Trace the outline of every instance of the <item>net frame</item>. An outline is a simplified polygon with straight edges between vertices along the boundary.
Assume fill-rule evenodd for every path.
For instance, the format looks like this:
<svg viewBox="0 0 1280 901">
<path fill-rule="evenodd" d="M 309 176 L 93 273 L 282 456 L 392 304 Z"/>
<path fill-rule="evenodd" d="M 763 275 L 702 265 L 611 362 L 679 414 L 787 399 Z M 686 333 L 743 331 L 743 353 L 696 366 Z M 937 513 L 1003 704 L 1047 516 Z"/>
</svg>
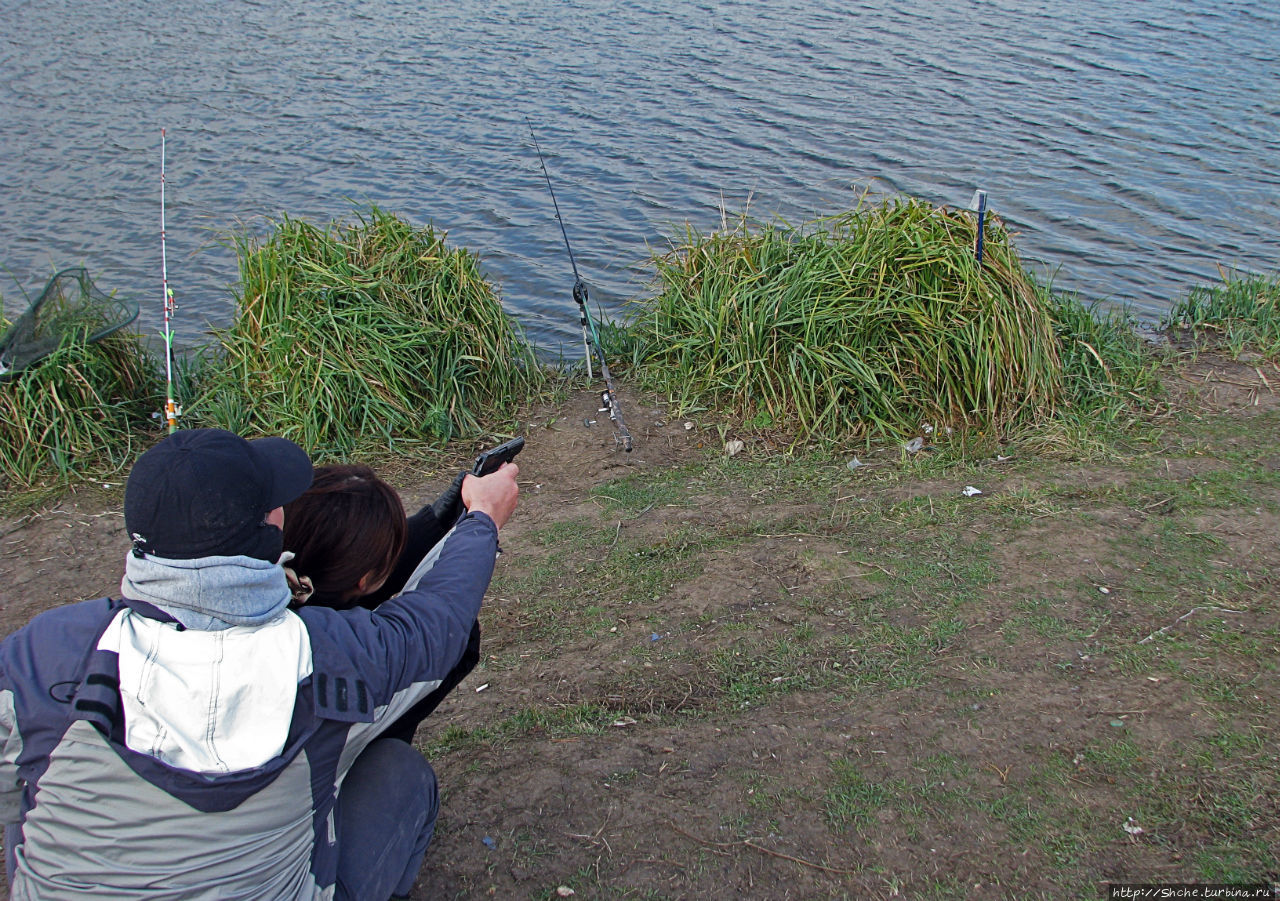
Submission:
<svg viewBox="0 0 1280 901">
<path fill-rule="evenodd" d="M 0 382 L 10 379 L 52 353 L 69 340 L 92 343 L 130 324 L 139 316 L 139 303 L 114 293 L 108 294 L 96 287 L 85 267 L 74 267 L 60 270 L 50 278 L 43 291 L 0 337 Z"/>
</svg>

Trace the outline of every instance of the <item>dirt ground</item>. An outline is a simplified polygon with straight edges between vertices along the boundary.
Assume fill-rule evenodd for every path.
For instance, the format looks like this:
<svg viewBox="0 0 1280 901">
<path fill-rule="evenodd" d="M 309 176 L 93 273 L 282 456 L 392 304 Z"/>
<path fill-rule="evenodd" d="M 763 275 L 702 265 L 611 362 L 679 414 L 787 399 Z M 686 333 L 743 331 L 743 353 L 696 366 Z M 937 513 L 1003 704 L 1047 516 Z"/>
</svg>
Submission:
<svg viewBox="0 0 1280 901">
<path fill-rule="evenodd" d="M 438 772 L 444 796 L 437 835 L 412 898 L 941 898 L 1096 897 L 1106 882 L 1205 882 L 1212 873 L 1280 879 L 1275 715 L 1280 499 L 1273 385 L 1257 367 L 1207 358 L 1170 377 L 1173 407 L 1245 426 L 1169 439 L 1136 462 L 992 462 L 964 471 L 889 477 L 900 456 L 867 454 L 868 468 L 851 471 L 838 459 L 831 493 L 768 478 L 768 455 L 721 467 L 722 434 L 709 422 L 671 417 L 660 403 L 623 394 L 636 450 L 620 452 L 587 392 L 529 414 L 519 510 L 502 534 L 504 552 L 483 613 L 483 662 L 417 734 Z M 7 634 L 51 606 L 117 592 L 126 545 L 118 487 L 87 486 L 36 512 L 0 519 L 0 633 Z M 1193 809 L 1215 791 L 1225 761 L 1248 771 L 1238 830 Z M 1233 504 L 1192 502 L 1193 493 L 1236 465 L 1241 444 L 1261 474 Z M 387 474 L 410 506 L 434 498 L 447 476 L 406 469 Z M 1206 574 L 1177 570 L 1175 539 L 1212 532 Z M 1154 792 L 1169 792 L 1181 814 L 1151 804 Z M 1271 440 L 1251 437 L 1248 422 L 1264 423 Z M 981 484 L 980 499 L 959 494 L 965 483 Z M 1232 758 L 1221 735 L 1239 736 Z"/>
</svg>

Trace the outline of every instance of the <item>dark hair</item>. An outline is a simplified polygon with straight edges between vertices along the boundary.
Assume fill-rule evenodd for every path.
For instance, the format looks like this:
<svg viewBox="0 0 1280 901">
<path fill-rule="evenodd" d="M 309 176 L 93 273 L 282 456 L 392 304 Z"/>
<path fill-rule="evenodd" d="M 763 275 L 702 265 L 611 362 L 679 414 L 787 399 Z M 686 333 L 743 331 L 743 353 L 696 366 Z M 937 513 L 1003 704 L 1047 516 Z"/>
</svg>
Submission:
<svg viewBox="0 0 1280 901">
<path fill-rule="evenodd" d="M 407 525 L 404 507 L 397 493 L 368 467 L 357 464 L 317 466 L 311 488 L 285 507 L 284 548 L 296 555 L 290 565 L 299 575 L 309 577 L 316 591 L 307 603 L 333 607 L 354 607 L 360 578 L 372 572 L 375 583 L 389 576 L 406 542 Z"/>
</svg>

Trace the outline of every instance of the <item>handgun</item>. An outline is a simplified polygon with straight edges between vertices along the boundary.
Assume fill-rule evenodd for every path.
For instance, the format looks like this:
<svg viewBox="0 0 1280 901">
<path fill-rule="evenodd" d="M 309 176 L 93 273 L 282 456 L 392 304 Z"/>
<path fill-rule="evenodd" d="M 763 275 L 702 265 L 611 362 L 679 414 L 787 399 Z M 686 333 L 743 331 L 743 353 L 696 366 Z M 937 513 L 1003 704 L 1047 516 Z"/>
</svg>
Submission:
<svg viewBox="0 0 1280 901">
<path fill-rule="evenodd" d="M 499 469 L 503 463 L 511 462 L 524 446 L 526 440 L 522 437 L 517 437 L 482 453 L 476 459 L 472 471 L 475 476 L 485 476 Z"/>
</svg>

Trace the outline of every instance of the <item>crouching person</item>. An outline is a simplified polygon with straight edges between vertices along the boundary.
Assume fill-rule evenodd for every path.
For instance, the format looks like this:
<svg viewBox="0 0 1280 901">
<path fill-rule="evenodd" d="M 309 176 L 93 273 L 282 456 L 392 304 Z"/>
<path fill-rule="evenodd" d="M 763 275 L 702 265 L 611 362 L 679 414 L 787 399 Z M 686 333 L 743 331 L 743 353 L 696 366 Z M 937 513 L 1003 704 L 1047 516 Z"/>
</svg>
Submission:
<svg viewBox="0 0 1280 901">
<path fill-rule="evenodd" d="M 495 562 L 498 534 L 518 502 L 514 464 L 484 478 L 468 477 L 461 488 L 465 511 L 413 587 L 375 609 L 289 608 L 291 594 L 281 565 L 283 506 L 307 490 L 313 471 L 305 451 L 285 439 L 246 440 L 222 430 L 191 430 L 168 437 L 137 460 L 126 485 L 125 524 L 131 539 L 120 598 L 89 601 L 47 611 L 0 644 L 0 805 L 12 898 L 213 899 L 383 899 L 410 891 L 432 835 L 438 807 L 435 774 L 414 747 L 380 734 L 437 687 L 464 652 Z"/>
</svg>

